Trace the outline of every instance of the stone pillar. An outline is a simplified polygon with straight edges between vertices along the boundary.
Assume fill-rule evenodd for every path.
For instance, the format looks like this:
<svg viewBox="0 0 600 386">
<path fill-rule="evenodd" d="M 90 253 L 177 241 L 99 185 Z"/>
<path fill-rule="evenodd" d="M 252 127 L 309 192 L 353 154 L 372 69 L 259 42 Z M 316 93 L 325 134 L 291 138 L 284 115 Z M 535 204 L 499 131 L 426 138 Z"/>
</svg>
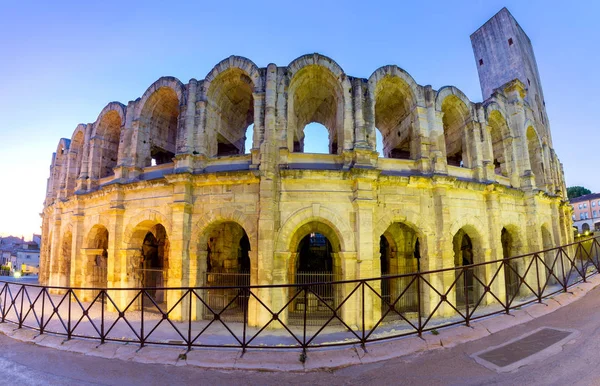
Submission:
<svg viewBox="0 0 600 386">
<path fill-rule="evenodd" d="M 251 275 L 251 279 L 255 278 L 257 282 L 251 282 L 252 285 L 272 284 L 275 279 L 282 280 L 281 276 L 273 278 L 274 271 L 281 273 L 281 261 L 277 260 L 277 267 L 275 263 L 274 244 L 274 236 L 277 230 L 275 224 L 279 221 L 278 180 L 277 169 L 276 133 L 275 128 L 276 124 L 277 74 L 277 67 L 273 64 L 269 64 L 266 71 L 265 94 L 265 137 L 261 147 L 259 172 L 261 176 L 259 190 L 259 209 L 257 247 L 257 258 L 251 262 L 251 269 L 256 271 L 256 276 Z M 284 298 L 281 289 L 260 289 L 257 294 L 263 302 L 275 312 L 279 310 L 285 303 L 281 303 Z M 271 314 L 252 297 L 248 307 L 253 316 L 248 322 L 255 326 L 262 326 L 271 319 Z"/>
<path fill-rule="evenodd" d="M 490 184 L 485 193 L 486 204 L 490 251 L 490 261 L 503 259 L 503 252 L 501 238 L 501 233 L 500 212 L 501 214 L 499 192 Z M 490 290 L 500 299 L 504 302 L 506 298 L 505 276 L 503 268 L 492 284 Z M 489 283 L 495 272 L 499 269 L 500 263 L 490 264 L 485 266 L 485 280 Z M 487 295 L 482 304 L 483 305 L 496 301 L 491 295 Z"/>
<path fill-rule="evenodd" d="M 169 236 L 170 245 L 166 286 L 169 287 L 184 287 L 189 286 L 190 264 L 189 248 L 191 236 L 192 194 L 191 174 L 179 174 L 172 176 L 173 192 L 173 203 L 171 204 L 172 214 L 172 224 L 171 233 Z M 188 313 L 190 297 L 186 297 L 182 302 L 178 302 L 185 292 L 181 290 L 168 290 L 166 294 L 167 305 L 167 309 L 171 309 L 175 304 L 180 303 L 171 312 L 170 317 L 174 320 L 185 320 L 189 317 Z"/>
<path fill-rule="evenodd" d="M 441 174 L 447 174 L 447 163 L 445 150 L 445 142 L 443 124 L 443 113 L 435 110 L 435 104 L 436 92 L 429 86 L 424 87 L 424 94 L 427 113 L 428 134 L 430 145 L 431 169 L 434 173 Z"/>
</svg>

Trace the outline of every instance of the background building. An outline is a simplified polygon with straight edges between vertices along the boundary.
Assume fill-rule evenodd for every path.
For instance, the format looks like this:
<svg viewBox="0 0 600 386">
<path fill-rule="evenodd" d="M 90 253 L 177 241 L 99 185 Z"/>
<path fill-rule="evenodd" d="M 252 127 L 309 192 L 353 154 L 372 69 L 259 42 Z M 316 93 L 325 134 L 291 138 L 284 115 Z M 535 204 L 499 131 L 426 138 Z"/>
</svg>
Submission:
<svg viewBox="0 0 600 386">
<path fill-rule="evenodd" d="M 574 227 L 576 227 L 579 232 L 583 233 L 587 231 L 600 231 L 600 193 L 594 193 L 581 196 L 570 200 L 570 205 L 571 203 L 573 211 L 572 218 Z"/>
</svg>

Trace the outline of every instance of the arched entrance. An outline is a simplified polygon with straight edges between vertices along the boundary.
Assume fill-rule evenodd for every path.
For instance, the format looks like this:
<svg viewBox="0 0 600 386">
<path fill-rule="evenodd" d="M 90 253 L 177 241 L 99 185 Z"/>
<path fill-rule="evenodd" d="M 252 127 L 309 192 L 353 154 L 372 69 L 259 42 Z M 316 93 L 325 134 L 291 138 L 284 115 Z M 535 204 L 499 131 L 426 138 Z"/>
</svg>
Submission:
<svg viewBox="0 0 600 386">
<path fill-rule="evenodd" d="M 165 227 L 161 224 L 156 224 L 146 231 L 143 240 L 141 247 L 139 264 L 136 270 L 137 274 L 138 285 L 142 287 L 146 288 L 146 292 L 161 308 L 165 302 L 165 291 L 159 288 L 166 288 L 166 273 L 168 266 L 169 242 Z"/>
<path fill-rule="evenodd" d="M 223 320 L 243 322 L 248 309 L 248 293 L 238 287 L 250 285 L 250 241 L 244 228 L 235 222 L 230 221 L 217 224 L 211 227 L 206 231 L 202 240 L 201 250 L 206 249 L 206 268 L 204 281 L 206 286 L 215 288 L 208 289 L 204 294 L 205 300 L 210 308 L 203 307 L 203 318 L 208 319 L 214 318 L 214 313 L 219 313 Z M 218 287 L 234 287 L 232 288 L 216 288 Z"/>
<path fill-rule="evenodd" d="M 420 271 L 420 242 L 415 231 L 410 227 L 401 223 L 393 223 L 380 238 L 380 262 L 382 281 L 381 279 L 382 313 L 387 312 L 391 304 L 394 304 L 394 308 L 397 312 L 408 313 L 418 313 L 418 288 L 417 283 L 412 276 L 400 277 L 392 277 L 394 276 L 415 273 Z M 387 314 L 391 317 L 398 316 L 394 312 Z M 389 275 L 393 278 L 385 278 Z"/>
<path fill-rule="evenodd" d="M 481 295 L 481 290 L 479 281 L 474 276 L 481 277 L 478 274 L 478 268 L 475 267 L 464 270 L 457 269 L 455 273 L 456 281 L 455 287 L 456 291 L 456 308 L 465 307 L 467 304 L 471 306 L 477 304 Z M 480 251 L 474 246 L 474 238 L 463 228 L 458 231 L 453 238 L 454 262 L 456 268 L 472 265 L 477 263 L 480 257 L 475 255 Z"/>
<path fill-rule="evenodd" d="M 556 278 L 551 274 L 558 276 L 558 270 L 560 266 L 560 262 L 557 259 L 557 251 L 548 251 L 543 253 L 543 257 L 545 265 L 545 277 L 547 281 L 546 284 L 547 286 L 551 285 L 556 284 Z M 552 236 L 550 232 L 545 225 L 541 228 L 543 247 L 543 249 L 546 250 L 553 248 L 554 244 L 552 240 Z"/>
<path fill-rule="evenodd" d="M 518 273 L 519 271 L 519 262 L 514 259 L 512 260 L 508 260 L 504 266 L 505 284 L 505 288 L 508 299 L 512 301 L 519 291 L 520 283 L 521 280 Z M 518 255 L 517 248 L 514 236 L 507 228 L 503 228 L 501 232 L 501 241 L 502 245 L 503 259 Z"/>
<path fill-rule="evenodd" d="M 87 260 L 84 264 L 85 274 L 85 284 L 95 288 L 107 288 L 107 273 L 109 232 L 103 225 L 95 225 L 90 231 L 86 242 Z M 99 290 L 95 290 L 93 294 L 94 298 L 98 294 Z"/>
<path fill-rule="evenodd" d="M 289 314 L 290 323 L 302 323 L 305 313 L 308 325 L 320 325 L 331 317 L 335 308 L 340 304 L 343 291 L 342 286 L 330 283 L 342 279 L 341 268 L 338 255 L 339 249 L 339 240 L 336 233 L 328 225 L 315 221 L 304 225 L 297 231 L 291 243 L 292 253 L 289 282 L 295 284 L 324 283 L 304 287 L 290 288 L 289 297 L 295 297 L 292 302 Z M 296 296 L 298 289 L 307 289 L 302 291 Z"/>
<path fill-rule="evenodd" d="M 60 258 L 58 266 L 59 278 L 58 286 L 69 286 L 70 282 L 71 261 L 72 251 L 72 234 L 69 230 L 63 235 L 61 249 Z M 20 266 L 16 268 L 20 270 Z"/>
</svg>

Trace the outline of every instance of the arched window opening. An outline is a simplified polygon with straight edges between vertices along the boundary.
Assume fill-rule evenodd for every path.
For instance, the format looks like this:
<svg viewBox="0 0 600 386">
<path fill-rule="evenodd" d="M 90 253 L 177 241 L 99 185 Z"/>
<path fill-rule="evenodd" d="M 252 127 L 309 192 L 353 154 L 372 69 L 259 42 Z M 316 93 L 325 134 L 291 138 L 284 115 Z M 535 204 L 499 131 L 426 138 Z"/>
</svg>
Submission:
<svg viewBox="0 0 600 386">
<path fill-rule="evenodd" d="M 310 65 L 301 69 L 294 77 L 290 83 L 288 91 L 288 148 L 294 152 L 306 152 L 304 139 L 306 126 L 313 123 L 318 123 L 324 126 L 329 132 L 328 150 L 323 153 L 337 154 L 342 151 L 343 144 L 344 122 L 343 93 L 338 79 L 326 68 L 319 65 Z M 324 142 L 324 137 L 319 139 Z"/>
<path fill-rule="evenodd" d="M 526 134 L 527 138 L 528 150 L 531 170 L 534 175 L 536 187 L 539 189 L 544 189 L 544 176 L 543 153 L 541 143 L 537 134 L 534 128 L 531 125 L 527 130 Z"/>
<path fill-rule="evenodd" d="M 157 224 L 148 231 L 145 234 L 141 248 L 141 254 L 140 265 L 138 271 L 138 275 L 141 286 L 147 288 L 146 293 L 158 304 L 163 308 L 166 300 L 164 290 L 158 289 L 166 286 L 166 277 L 165 273 L 168 269 L 169 241 L 164 226 Z M 150 304 L 145 304 L 151 308 L 154 307 Z"/>
<path fill-rule="evenodd" d="M 507 261 L 504 267 L 505 281 L 505 287 L 508 298 L 512 301 L 519 291 L 520 280 L 519 275 L 519 263 L 514 259 Z M 503 255 L 504 260 L 517 255 L 515 243 L 513 236 L 506 228 L 503 228 L 501 232 L 501 239 Z"/>
<path fill-rule="evenodd" d="M 380 240 L 381 290 L 382 301 L 381 308 L 383 315 L 387 312 L 386 319 L 397 319 L 401 317 L 397 313 L 401 313 L 406 317 L 415 316 L 418 311 L 418 286 L 412 276 L 398 277 L 393 276 L 416 273 L 420 271 L 420 243 L 415 231 L 410 227 L 401 223 L 394 223 L 381 235 Z"/>
<path fill-rule="evenodd" d="M 171 162 L 176 153 L 177 132 L 179 112 L 179 102 L 178 97 L 175 91 L 168 87 L 162 87 L 157 90 L 149 97 L 144 106 L 140 118 L 140 129 L 147 134 L 147 140 L 142 140 L 142 154 L 139 156 L 142 158 L 144 167 L 163 164 Z"/>
<path fill-rule="evenodd" d="M 252 147 L 252 131 L 247 130 L 254 122 L 254 102 L 253 93 L 254 85 L 252 80 L 243 70 L 236 68 L 231 68 L 218 75 L 210 84 L 207 94 L 207 117 L 206 130 L 208 138 L 208 152 L 213 156 L 226 156 L 247 154 Z M 250 137 L 250 147 L 246 146 L 248 137 Z"/>
<path fill-rule="evenodd" d="M 248 126 L 248 127 L 245 132 L 245 135 L 244 150 L 243 154 L 250 154 L 252 149 L 253 149 L 253 139 L 254 129 L 254 125 L 253 123 Z"/>
<path fill-rule="evenodd" d="M 72 253 L 72 232 L 68 232 L 63 236 L 61 248 L 61 253 L 58 266 L 59 286 L 69 286 L 70 282 L 71 263 Z"/>
<path fill-rule="evenodd" d="M 554 250 L 555 251 L 547 251 L 543 253 L 543 257 L 544 261 L 545 269 L 544 268 L 546 282 L 545 286 L 553 285 L 557 283 L 555 276 L 560 277 L 558 273 L 560 268 L 560 261 L 558 258 L 558 251 Z M 555 247 L 552 239 L 552 235 L 545 225 L 541 228 L 543 247 L 544 250 L 548 250 Z"/>
<path fill-rule="evenodd" d="M 304 136 L 302 142 L 295 143 L 294 151 L 309 153 L 332 154 L 337 153 L 337 143 L 332 143 L 329 139 L 329 132 L 326 127 L 321 124 L 314 122 L 316 123 L 310 123 L 305 127 L 303 132 Z"/>
<path fill-rule="evenodd" d="M 86 270 L 86 274 L 90 276 L 91 286 L 97 288 L 107 288 L 107 271 L 108 253 L 109 231 L 103 226 L 96 226 L 92 228 L 88 237 L 87 247 L 93 251 L 93 254 L 89 255 Z M 94 298 L 100 291 L 94 291 Z"/>
<path fill-rule="evenodd" d="M 583 223 L 582 226 L 582 231 L 585 232 L 589 232 L 590 230 L 590 225 L 587 223 Z"/>
<path fill-rule="evenodd" d="M 77 180 L 81 172 L 81 169 L 83 158 L 84 140 L 85 142 L 83 130 L 78 130 L 72 140 L 69 149 L 68 156 L 68 160 L 67 187 L 67 196 L 71 196 L 75 191 Z"/>
<path fill-rule="evenodd" d="M 376 149 L 379 155 L 379 157 L 385 157 L 384 151 L 383 138 L 383 137 L 379 129 L 376 129 Z"/>
<path fill-rule="evenodd" d="M 480 286 L 475 277 L 477 273 L 475 268 L 471 268 L 464 270 L 456 270 L 456 304 L 457 308 L 465 307 L 467 304 L 472 305 L 476 304 L 480 295 Z M 455 267 L 463 267 L 475 264 L 476 259 L 472 239 L 462 228 L 455 235 L 453 239 L 454 259 Z"/>
<path fill-rule="evenodd" d="M 467 106 L 454 94 L 445 98 L 442 104 L 443 122 L 447 161 L 448 165 L 463 167 L 471 167 L 470 163 L 465 154 L 467 150 L 465 137 L 466 127 L 470 122 L 470 114 Z"/>
<path fill-rule="evenodd" d="M 250 285 L 250 242 L 247 234 L 241 226 L 234 222 L 224 222 L 211 228 L 207 235 L 206 247 L 207 255 L 205 278 L 206 287 L 237 287 Z M 203 317 L 211 320 L 214 316 L 213 312 L 221 312 L 221 317 L 228 321 L 244 322 L 244 313 L 247 312 L 248 294 L 236 288 L 227 289 L 217 288 L 206 290 L 206 301 L 212 311 L 206 307 L 203 308 Z"/>
<path fill-rule="evenodd" d="M 489 126 L 492 145 L 492 149 L 491 157 L 493 162 L 495 174 L 496 174 L 508 177 L 509 173 L 509 163 L 508 157 L 509 153 L 505 146 L 504 141 L 509 135 L 509 130 L 506 122 L 500 113 L 494 110 L 490 115 L 489 120 Z"/>
<path fill-rule="evenodd" d="M 97 175 L 100 179 L 114 174 L 113 169 L 117 166 L 118 158 L 119 144 L 122 124 L 121 119 L 117 111 L 111 110 L 104 115 L 98 125 L 96 130 L 95 145 L 98 154 L 95 162 L 99 168 Z"/>
<path fill-rule="evenodd" d="M 382 155 L 387 158 L 410 159 L 415 157 L 411 154 L 411 144 L 415 130 L 412 113 L 416 105 L 414 96 L 408 85 L 401 78 L 393 76 L 386 76 L 378 82 L 375 91 L 375 124 L 377 131 L 381 133 L 382 139 L 382 147 L 378 147 Z"/>
</svg>

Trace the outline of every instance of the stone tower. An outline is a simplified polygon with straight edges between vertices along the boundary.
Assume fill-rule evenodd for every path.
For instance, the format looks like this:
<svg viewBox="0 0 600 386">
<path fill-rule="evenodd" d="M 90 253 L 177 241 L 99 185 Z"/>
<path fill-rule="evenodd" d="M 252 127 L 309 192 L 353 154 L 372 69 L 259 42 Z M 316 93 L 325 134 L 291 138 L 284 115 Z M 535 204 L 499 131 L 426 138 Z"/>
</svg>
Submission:
<svg viewBox="0 0 600 386">
<path fill-rule="evenodd" d="M 517 78 L 525 85 L 527 92 L 525 99 L 534 113 L 537 127 L 542 128 L 540 135 L 552 147 L 551 137 L 545 107 L 545 102 L 536 60 L 531 42 L 529 38 L 512 15 L 506 8 L 502 9 L 470 36 L 478 71 L 482 92 L 483 100 L 488 99 L 496 89 Z"/>
</svg>

